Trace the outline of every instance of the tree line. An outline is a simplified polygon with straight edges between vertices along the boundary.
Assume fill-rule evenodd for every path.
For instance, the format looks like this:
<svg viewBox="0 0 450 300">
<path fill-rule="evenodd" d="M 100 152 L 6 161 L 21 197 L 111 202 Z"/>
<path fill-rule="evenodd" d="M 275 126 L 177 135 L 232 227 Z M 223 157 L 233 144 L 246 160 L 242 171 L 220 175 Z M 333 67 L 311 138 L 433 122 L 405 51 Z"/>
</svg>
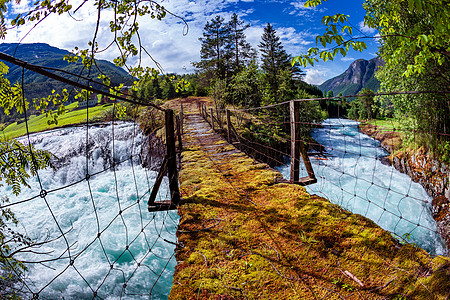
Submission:
<svg viewBox="0 0 450 300">
<path fill-rule="evenodd" d="M 234 13 L 227 23 L 222 16 L 217 16 L 206 23 L 201 40 L 201 60 L 193 64 L 197 69 L 199 86 L 213 96 L 216 106 L 223 107 L 226 103 L 240 106 L 251 107 L 278 103 L 296 98 L 300 95 L 305 96 L 304 94 L 322 96 L 322 92 L 317 87 L 309 85 L 302 80 L 304 74 L 298 64 L 291 65 L 292 56 L 287 53 L 274 27 L 269 22 L 265 27 L 257 50 L 252 47 L 246 39 L 245 30 L 250 27 Z"/>
<path fill-rule="evenodd" d="M 304 75 L 299 64 L 291 64 L 292 56 L 287 53 L 274 27 L 269 22 L 265 27 L 257 50 L 253 48 L 247 40 L 245 32 L 250 26 L 240 19 L 235 12 L 227 22 L 222 16 L 215 16 L 205 24 L 203 34 L 199 39 L 201 42 L 200 61 L 192 63 L 196 70 L 194 74 L 158 76 L 145 80 L 140 84 L 137 94 L 141 99 L 170 99 L 192 95 L 199 96 L 211 95 L 217 107 L 222 108 L 227 104 L 249 107 L 278 103 L 296 98 L 309 96 L 322 97 L 322 92 L 316 86 L 310 85 L 302 80 Z M 177 81 L 181 78 L 189 82 L 188 88 L 181 91 L 176 90 Z"/>
</svg>

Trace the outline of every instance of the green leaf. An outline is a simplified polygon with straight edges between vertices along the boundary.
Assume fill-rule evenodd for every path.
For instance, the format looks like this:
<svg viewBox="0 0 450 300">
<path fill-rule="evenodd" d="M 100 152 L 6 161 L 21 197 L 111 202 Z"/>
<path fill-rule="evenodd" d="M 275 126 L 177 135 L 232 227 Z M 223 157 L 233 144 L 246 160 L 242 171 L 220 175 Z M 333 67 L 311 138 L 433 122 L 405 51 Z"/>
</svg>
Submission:
<svg viewBox="0 0 450 300">
<path fill-rule="evenodd" d="M 6 64 L 1 61 L 0 62 L 0 73 L 3 74 L 7 74 L 9 72 L 9 68 Z"/>
</svg>

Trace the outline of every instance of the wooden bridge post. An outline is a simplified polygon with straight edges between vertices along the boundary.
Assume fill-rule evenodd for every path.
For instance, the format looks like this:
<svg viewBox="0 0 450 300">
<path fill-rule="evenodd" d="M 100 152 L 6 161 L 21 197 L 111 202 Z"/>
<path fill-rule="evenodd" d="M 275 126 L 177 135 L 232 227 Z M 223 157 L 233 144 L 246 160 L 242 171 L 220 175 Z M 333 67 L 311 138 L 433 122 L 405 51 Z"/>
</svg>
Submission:
<svg viewBox="0 0 450 300">
<path fill-rule="evenodd" d="M 180 116 L 176 116 L 176 128 L 178 143 L 178 149 L 181 154 L 182 148 L 182 131 L 181 120 Z"/>
<path fill-rule="evenodd" d="M 171 201 L 172 205 L 178 205 L 181 199 L 180 196 L 178 184 L 178 176 L 176 154 L 175 138 L 174 121 L 174 115 L 173 110 L 167 109 L 165 112 L 166 137 L 167 155 L 167 163 L 169 182 L 169 186 L 171 197 Z"/>
<path fill-rule="evenodd" d="M 300 143 L 301 145 L 300 136 L 300 131 L 297 123 L 299 119 L 299 103 L 292 100 L 290 102 L 290 118 L 291 140 L 291 159 L 290 182 L 298 182 L 299 178 L 300 154 Z"/>
<path fill-rule="evenodd" d="M 181 134 L 185 133 L 184 132 L 183 128 L 184 118 L 184 113 L 183 104 L 181 104 L 180 111 L 180 118 Z"/>
<path fill-rule="evenodd" d="M 317 181 L 312 165 L 306 150 L 302 141 L 301 144 L 301 148 L 300 150 L 305 167 L 308 174 L 309 181 L 305 184 L 310 184 L 318 182 Z"/>
<path fill-rule="evenodd" d="M 213 108 L 210 108 L 211 120 L 211 126 L 213 130 L 215 130 L 214 123 Z"/>
<path fill-rule="evenodd" d="M 293 183 L 297 183 L 303 185 L 313 184 L 317 182 L 312 165 L 304 145 L 304 141 L 301 141 L 300 128 L 300 109 L 299 111 L 300 104 L 298 101 L 290 100 L 290 114 L 291 136 L 291 164 L 290 181 Z M 301 155 L 306 169 L 309 176 L 300 178 L 299 176 L 300 170 L 300 155 Z"/>
<path fill-rule="evenodd" d="M 232 127 L 230 115 L 230 111 L 227 109 L 226 108 L 226 113 L 227 129 L 227 138 L 229 143 L 231 143 L 231 133 Z"/>
</svg>

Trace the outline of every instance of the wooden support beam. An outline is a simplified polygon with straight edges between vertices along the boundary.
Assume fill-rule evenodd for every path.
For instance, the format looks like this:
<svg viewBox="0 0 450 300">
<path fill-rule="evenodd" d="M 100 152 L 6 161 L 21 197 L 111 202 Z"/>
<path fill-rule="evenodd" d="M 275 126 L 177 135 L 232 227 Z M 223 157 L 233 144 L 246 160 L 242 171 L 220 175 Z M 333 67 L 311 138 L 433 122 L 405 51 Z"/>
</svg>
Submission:
<svg viewBox="0 0 450 300">
<path fill-rule="evenodd" d="M 303 161 L 308 174 L 308 176 L 311 180 L 315 180 L 314 184 L 316 182 L 317 182 L 313 168 L 311 162 L 307 153 L 307 151 L 303 142 L 301 142 L 300 145 L 300 152 L 302 156 Z"/>
<path fill-rule="evenodd" d="M 213 130 L 215 130 L 214 123 L 213 108 L 210 108 L 211 122 L 211 126 Z"/>
<path fill-rule="evenodd" d="M 167 160 L 168 162 L 167 155 L 165 156 L 158 174 L 152 189 L 148 203 L 149 208 L 155 201 L 160 185 L 165 174 L 167 170 Z"/>
<path fill-rule="evenodd" d="M 292 100 L 290 102 L 290 114 L 291 148 L 291 159 L 290 182 L 298 182 L 299 178 L 300 162 L 299 160 L 300 156 L 300 131 L 298 127 L 297 121 L 299 120 L 299 103 Z"/>
<path fill-rule="evenodd" d="M 230 112 L 227 108 L 226 110 L 226 114 L 227 128 L 227 139 L 229 143 L 233 142 L 231 140 L 231 128 L 232 124 L 231 123 Z"/>
<path fill-rule="evenodd" d="M 172 201 L 168 200 L 162 200 L 164 201 L 159 201 L 155 202 L 151 205 L 148 206 L 148 210 L 149 212 L 162 211 L 173 210 L 177 209 L 177 205 L 173 205 Z"/>
<path fill-rule="evenodd" d="M 173 110 L 169 109 L 165 110 L 166 134 L 166 142 L 168 162 L 167 164 L 169 181 L 169 187 L 171 196 L 171 200 L 173 205 L 178 205 L 181 200 L 180 195 L 178 183 L 178 174 L 176 156 L 175 136 L 174 123 L 174 115 Z"/>
<path fill-rule="evenodd" d="M 312 184 L 317 183 L 317 179 L 315 177 L 313 178 L 306 176 L 307 177 L 302 177 L 297 181 L 292 183 L 298 184 L 304 186 Z"/>
<path fill-rule="evenodd" d="M 181 104 L 180 111 L 180 118 L 181 134 L 185 133 L 184 132 L 183 126 L 184 120 L 184 113 L 183 104 Z"/>
<path fill-rule="evenodd" d="M 178 150 L 180 154 L 182 150 L 182 129 L 180 116 L 176 116 L 176 130 L 178 141 Z"/>
<path fill-rule="evenodd" d="M 300 117 L 299 102 L 291 99 L 290 104 L 291 146 L 291 163 L 290 182 L 302 185 L 307 185 L 312 184 L 317 182 L 312 165 L 306 150 L 304 143 L 301 139 L 299 124 L 300 126 Z M 306 169 L 308 174 L 308 176 L 300 178 L 299 176 L 300 170 L 300 156 L 301 156 Z"/>
</svg>

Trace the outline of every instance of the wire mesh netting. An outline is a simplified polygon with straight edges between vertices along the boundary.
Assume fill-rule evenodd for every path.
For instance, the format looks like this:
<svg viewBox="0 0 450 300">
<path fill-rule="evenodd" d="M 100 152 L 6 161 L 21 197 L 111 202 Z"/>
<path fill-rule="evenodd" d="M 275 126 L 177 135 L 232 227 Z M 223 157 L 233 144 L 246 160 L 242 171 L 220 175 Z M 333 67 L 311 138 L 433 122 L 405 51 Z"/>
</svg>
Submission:
<svg viewBox="0 0 450 300">
<path fill-rule="evenodd" d="M 2 244 L 7 246 L 8 252 L 2 254 L 2 285 L 4 289 L 1 294 L 37 299 L 117 299 L 121 298 L 132 299 L 163 299 L 168 297 L 175 265 L 174 252 L 176 241 L 175 233 L 179 218 L 175 211 L 148 211 L 147 202 L 164 155 L 151 138 L 144 134 L 137 121 L 137 115 L 147 113 L 145 119 L 149 122 L 164 118 L 163 110 L 158 111 L 154 106 L 134 101 L 127 105 L 127 122 L 115 118 L 120 105 L 114 98 L 113 103 L 105 104 L 104 109 L 110 121 L 94 124 L 92 116 L 93 107 L 79 108 L 85 115 L 85 123 L 80 126 L 56 129 L 39 133 L 31 133 L 30 118 L 40 118 L 25 111 L 26 135 L 17 139 L 31 155 L 30 169 L 36 169 L 35 175 L 26 179 L 29 187 L 23 187 L 20 195 L 15 195 L 13 186 L 2 185 L 2 196 L 7 197 L 1 206 L 2 212 L 13 212 L 19 225 L 16 229 L 12 221 L 6 226 L 17 231 L 22 239 L 3 240 Z M 43 150 L 50 152 L 50 167 L 42 170 L 36 167 L 36 153 Z M 171 200 L 168 178 L 164 177 L 155 200 Z M 15 157 L 20 149 L 12 149 L 9 153 L 1 153 L 4 160 Z M 126 101 L 126 95 L 117 96 Z"/>
<path fill-rule="evenodd" d="M 232 131 L 231 139 L 237 146 L 254 158 L 268 163 L 282 173 L 285 179 L 292 182 L 291 167 L 292 158 L 291 145 L 296 141 L 291 136 L 291 126 L 294 122 L 300 132 L 300 142 L 305 145 L 317 182 L 306 186 L 308 192 L 322 196 L 350 211 L 368 217 L 403 242 L 414 243 L 434 255 L 443 254 L 447 251 L 433 216 L 432 198 L 444 193 L 448 169 L 444 163 L 434 167 L 434 175 L 439 175 L 443 183 L 440 191 L 427 190 L 404 173 L 415 170 L 420 164 L 407 167 L 409 155 L 400 160 L 386 150 L 393 152 L 401 147 L 403 136 L 412 134 L 391 119 L 385 120 L 379 127 L 377 132 L 383 133 L 383 143 L 361 132 L 359 122 L 345 118 L 336 101 L 334 106 L 329 99 L 305 99 L 294 101 L 299 103 L 299 120 L 291 122 L 289 102 L 257 108 L 234 110 L 229 112 L 232 126 L 228 127 L 224 121 L 223 131 Z M 300 178 L 308 178 L 309 174 L 304 159 L 300 158 Z M 332 112 L 333 117 L 329 118 L 323 114 L 324 110 Z M 418 170 L 419 174 L 432 173 L 430 169 Z M 374 126 L 369 126 L 366 132 L 374 132 Z M 225 115 L 225 111 L 219 111 L 214 114 Z M 414 138 L 408 147 L 414 148 Z M 206 114 L 207 120 L 211 122 L 210 114 Z"/>
</svg>

